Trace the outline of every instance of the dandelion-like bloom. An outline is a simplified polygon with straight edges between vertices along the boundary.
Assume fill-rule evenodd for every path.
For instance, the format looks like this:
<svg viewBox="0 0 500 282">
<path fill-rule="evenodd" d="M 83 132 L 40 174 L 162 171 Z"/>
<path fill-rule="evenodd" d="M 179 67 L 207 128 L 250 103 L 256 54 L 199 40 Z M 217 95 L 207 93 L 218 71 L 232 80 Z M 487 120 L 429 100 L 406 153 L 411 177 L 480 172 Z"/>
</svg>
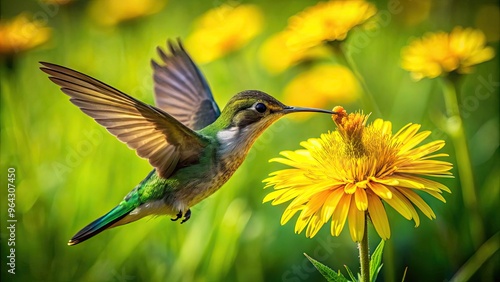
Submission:
<svg viewBox="0 0 500 282">
<path fill-rule="evenodd" d="M 264 202 L 272 201 L 274 206 L 291 201 L 281 217 L 281 225 L 289 221 L 296 213 L 300 211 L 295 227 L 295 232 L 300 233 L 306 228 L 306 237 L 313 237 L 325 223 L 331 222 L 331 234 L 338 237 L 348 219 L 350 233 L 353 240 L 359 242 L 363 239 L 365 221 L 366 212 L 380 237 L 387 240 L 390 236 L 390 229 L 384 203 L 392 207 L 404 217 L 409 220 L 413 219 L 417 227 L 420 221 L 416 208 L 430 219 L 436 218 L 434 212 L 418 193 L 426 193 L 444 202 L 442 191 L 451 192 L 446 186 L 425 177 L 449 177 L 452 164 L 434 158 L 448 156 L 442 153 L 435 153 L 445 145 L 445 141 L 440 140 L 417 146 L 430 135 L 430 131 L 419 132 L 420 124 L 408 124 L 395 134 L 392 133 L 391 122 L 378 119 L 366 126 L 368 116 L 358 113 L 346 114 L 342 107 L 335 107 L 334 120 L 338 127 L 336 131 L 313 138 L 301 143 L 305 150 L 289 151 L 280 152 L 283 157 L 270 160 L 293 167 L 271 173 L 269 178 L 265 179 L 266 187 L 274 186 L 275 191 L 271 192 L 264 198 Z"/>
<path fill-rule="evenodd" d="M 277 74 L 282 72 L 288 68 L 302 61 L 312 60 L 327 57 L 331 55 L 331 52 L 324 46 L 319 46 L 304 50 L 303 49 L 291 48 L 288 44 L 289 32 L 284 31 L 276 34 L 268 38 L 261 47 L 260 52 L 260 57 L 262 65 L 272 74 Z"/>
<path fill-rule="evenodd" d="M 29 19 L 32 17 L 27 13 L 22 13 L 12 20 L 10 21 L 0 22 L 0 54 L 7 55 L 12 55 L 16 53 L 32 49 L 46 42 L 49 38 L 51 34 L 51 29 L 44 24 L 43 23 Z"/>
<path fill-rule="evenodd" d="M 125 0 L 127 1 L 119 0 L 94 0 L 89 7 L 90 14 L 95 21 L 104 26 L 114 26 L 122 22 L 128 21 L 157 13 L 165 6 L 166 2 L 165 0 Z"/>
<path fill-rule="evenodd" d="M 287 43 L 294 48 L 309 48 L 320 44 L 324 41 L 341 41 L 345 39 L 349 31 L 355 27 L 364 23 L 369 19 L 376 14 L 377 10 L 374 5 L 363 0 L 333 0 L 326 2 L 321 2 L 313 6 L 306 9 L 289 19 L 288 31 L 292 34 Z"/>
<path fill-rule="evenodd" d="M 233 51 L 240 49 L 261 32 L 263 24 L 263 14 L 261 10 L 258 6 L 249 4 L 244 4 L 233 7 L 227 4 L 224 4 L 205 13 L 196 21 L 194 32 L 186 39 L 186 45 L 194 59 L 200 63 L 206 63 L 217 59 Z"/>
<path fill-rule="evenodd" d="M 469 28 L 455 27 L 451 33 L 440 32 L 434 33 L 429 33 L 420 38 L 413 41 L 402 50 L 402 67 L 411 72 L 412 77 L 417 81 L 425 77 L 433 78 L 455 71 L 459 73 L 470 73 L 474 65 L 490 60 L 494 57 L 494 52 L 493 48 L 485 46 L 485 36 L 480 30 Z"/>
<path fill-rule="evenodd" d="M 322 107 L 332 101 L 346 103 L 350 103 L 354 101 L 359 97 L 360 87 L 353 73 L 347 68 L 340 65 L 323 64 L 315 66 L 311 69 L 298 75 L 287 85 L 284 91 L 286 104 L 295 104 L 306 105 L 312 107 Z"/>
</svg>

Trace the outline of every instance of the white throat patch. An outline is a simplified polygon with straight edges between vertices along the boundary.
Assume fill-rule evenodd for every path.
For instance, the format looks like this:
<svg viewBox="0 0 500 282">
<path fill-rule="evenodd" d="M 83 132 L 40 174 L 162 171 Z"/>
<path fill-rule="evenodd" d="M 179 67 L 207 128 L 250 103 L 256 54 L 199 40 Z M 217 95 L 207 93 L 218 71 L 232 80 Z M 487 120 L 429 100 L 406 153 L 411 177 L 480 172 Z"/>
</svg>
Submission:
<svg viewBox="0 0 500 282">
<path fill-rule="evenodd" d="M 221 145 L 221 149 L 222 153 L 228 153 L 226 152 L 231 151 L 239 144 L 236 144 L 238 140 L 237 136 L 240 135 L 240 128 L 236 126 L 234 126 L 227 129 L 219 131 L 217 134 L 217 138 L 219 142 Z"/>
</svg>

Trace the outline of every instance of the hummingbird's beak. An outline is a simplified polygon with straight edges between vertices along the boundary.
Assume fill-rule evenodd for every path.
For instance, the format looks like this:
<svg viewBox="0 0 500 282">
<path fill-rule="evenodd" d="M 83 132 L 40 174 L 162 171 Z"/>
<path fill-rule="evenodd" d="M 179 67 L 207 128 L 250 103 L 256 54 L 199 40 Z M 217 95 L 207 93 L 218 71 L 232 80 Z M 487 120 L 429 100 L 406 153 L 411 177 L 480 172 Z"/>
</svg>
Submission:
<svg viewBox="0 0 500 282">
<path fill-rule="evenodd" d="M 314 112 L 332 114 L 336 114 L 338 113 L 328 110 L 314 108 L 298 107 L 287 106 L 287 107 L 283 109 L 283 112 L 286 114 L 298 112 Z"/>
</svg>

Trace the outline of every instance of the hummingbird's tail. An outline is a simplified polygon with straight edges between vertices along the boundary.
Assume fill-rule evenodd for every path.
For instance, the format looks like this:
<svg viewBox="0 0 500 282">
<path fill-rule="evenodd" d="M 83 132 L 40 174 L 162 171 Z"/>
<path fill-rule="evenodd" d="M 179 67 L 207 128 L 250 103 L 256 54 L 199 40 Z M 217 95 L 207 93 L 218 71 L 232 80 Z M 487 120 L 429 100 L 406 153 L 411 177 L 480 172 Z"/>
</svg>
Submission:
<svg viewBox="0 0 500 282">
<path fill-rule="evenodd" d="M 128 215 L 134 208 L 134 207 L 122 205 L 119 205 L 103 216 L 97 219 L 82 229 L 75 235 L 69 240 L 68 245 L 72 246 L 80 243 L 96 235 L 110 227 Z"/>
</svg>

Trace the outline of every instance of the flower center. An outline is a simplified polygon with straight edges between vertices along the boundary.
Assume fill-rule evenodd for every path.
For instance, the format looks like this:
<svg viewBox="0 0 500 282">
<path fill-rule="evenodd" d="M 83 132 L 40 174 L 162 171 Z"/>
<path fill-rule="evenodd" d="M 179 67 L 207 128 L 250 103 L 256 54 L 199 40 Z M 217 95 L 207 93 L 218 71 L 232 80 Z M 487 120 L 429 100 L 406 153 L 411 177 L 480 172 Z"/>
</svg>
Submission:
<svg viewBox="0 0 500 282">
<path fill-rule="evenodd" d="M 332 118 L 338 127 L 338 131 L 343 139 L 345 145 L 344 150 L 346 155 L 351 156 L 355 158 L 360 158 L 366 154 L 366 150 L 364 146 L 362 141 L 363 133 L 366 123 L 368 117 L 361 113 L 352 113 L 348 115 L 345 109 L 341 106 L 337 106 L 332 110 L 337 113 L 332 116 Z"/>
</svg>

